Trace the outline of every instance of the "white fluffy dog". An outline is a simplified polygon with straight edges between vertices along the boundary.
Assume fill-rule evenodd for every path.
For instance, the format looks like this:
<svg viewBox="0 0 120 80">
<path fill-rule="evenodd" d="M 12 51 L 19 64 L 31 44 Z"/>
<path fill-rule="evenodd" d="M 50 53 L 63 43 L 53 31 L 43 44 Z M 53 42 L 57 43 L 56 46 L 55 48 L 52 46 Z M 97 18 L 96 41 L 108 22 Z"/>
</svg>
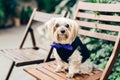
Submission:
<svg viewBox="0 0 120 80">
<path fill-rule="evenodd" d="M 57 49 L 53 49 L 55 50 L 54 57 L 56 58 L 57 64 L 56 72 L 60 72 L 64 67 L 65 69 L 64 64 L 67 63 L 68 63 L 68 74 L 65 76 L 68 78 L 72 78 L 75 74 L 76 73 L 85 74 L 89 74 L 93 69 L 93 64 L 90 62 L 89 57 L 90 55 L 87 49 L 83 43 L 82 43 L 80 39 L 77 35 L 78 35 L 78 32 L 79 28 L 77 23 L 73 20 L 61 17 L 59 18 L 54 18 L 45 23 L 45 28 L 47 29 L 45 29 L 47 33 L 47 37 L 54 43 L 50 46 Z"/>
</svg>

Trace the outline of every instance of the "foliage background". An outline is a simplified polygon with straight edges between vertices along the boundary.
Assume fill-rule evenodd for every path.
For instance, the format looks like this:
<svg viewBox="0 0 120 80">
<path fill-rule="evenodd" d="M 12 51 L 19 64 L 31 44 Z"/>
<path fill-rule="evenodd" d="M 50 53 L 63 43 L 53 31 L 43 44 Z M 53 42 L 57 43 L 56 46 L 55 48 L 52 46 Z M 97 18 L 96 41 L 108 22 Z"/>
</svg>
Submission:
<svg viewBox="0 0 120 80">
<path fill-rule="evenodd" d="M 18 3 L 18 1 L 16 0 L 0 0 L 0 27 L 3 27 L 5 23 L 6 21 L 7 23 L 8 18 L 11 18 L 12 19 L 15 14 Z"/>
</svg>

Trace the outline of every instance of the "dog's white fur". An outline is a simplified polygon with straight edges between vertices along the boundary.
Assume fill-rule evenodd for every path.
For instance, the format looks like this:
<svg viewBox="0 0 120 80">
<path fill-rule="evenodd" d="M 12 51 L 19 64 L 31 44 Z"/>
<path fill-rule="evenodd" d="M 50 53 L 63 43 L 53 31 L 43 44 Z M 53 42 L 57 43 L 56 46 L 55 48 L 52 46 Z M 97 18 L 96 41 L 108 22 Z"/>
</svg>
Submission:
<svg viewBox="0 0 120 80">
<path fill-rule="evenodd" d="M 47 37 L 53 42 L 64 44 L 71 44 L 75 39 L 78 34 L 78 24 L 73 20 L 65 18 L 59 17 L 61 18 L 54 18 L 50 20 L 47 23 L 46 21 L 45 28 L 47 29 L 45 29 L 47 33 Z M 73 54 L 69 57 L 68 70 L 69 71 L 67 75 L 66 76 L 67 78 L 71 78 L 73 77 L 75 73 L 85 74 L 89 74 L 93 69 L 93 65 L 88 58 L 88 60 L 87 60 L 83 63 L 81 63 L 82 59 L 82 56 L 81 56 L 79 51 L 77 50 L 75 50 Z M 55 51 L 54 56 L 56 58 L 57 64 L 56 72 L 60 72 L 62 68 L 63 69 L 64 67 L 64 63 L 66 62 L 63 62 L 57 53 L 56 49 Z M 66 31 L 65 32 L 63 35 L 61 32 L 62 29 Z M 58 25 L 55 24 L 60 24 Z M 67 24 L 67 28 L 66 26 Z M 69 28 L 68 26 L 69 24 Z"/>
</svg>

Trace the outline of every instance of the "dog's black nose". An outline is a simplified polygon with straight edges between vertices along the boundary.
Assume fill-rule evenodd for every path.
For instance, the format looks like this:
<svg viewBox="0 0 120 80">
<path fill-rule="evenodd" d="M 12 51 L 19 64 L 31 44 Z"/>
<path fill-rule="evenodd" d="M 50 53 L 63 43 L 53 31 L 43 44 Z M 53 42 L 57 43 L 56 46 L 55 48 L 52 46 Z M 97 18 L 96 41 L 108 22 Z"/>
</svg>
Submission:
<svg viewBox="0 0 120 80">
<path fill-rule="evenodd" d="M 61 30 L 61 33 L 64 34 L 65 32 L 65 30 Z"/>
</svg>

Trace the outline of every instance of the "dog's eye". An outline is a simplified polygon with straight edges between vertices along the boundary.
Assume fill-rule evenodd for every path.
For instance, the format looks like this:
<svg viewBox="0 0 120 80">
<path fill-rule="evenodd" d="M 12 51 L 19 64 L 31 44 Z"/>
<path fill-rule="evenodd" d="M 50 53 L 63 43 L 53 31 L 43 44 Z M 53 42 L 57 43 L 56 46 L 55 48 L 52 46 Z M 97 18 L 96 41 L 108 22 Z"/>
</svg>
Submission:
<svg viewBox="0 0 120 80">
<path fill-rule="evenodd" d="M 66 24 L 66 28 L 69 28 L 69 24 Z"/>
<path fill-rule="evenodd" d="M 55 27 L 59 27 L 59 26 L 58 22 L 55 26 Z"/>
</svg>

